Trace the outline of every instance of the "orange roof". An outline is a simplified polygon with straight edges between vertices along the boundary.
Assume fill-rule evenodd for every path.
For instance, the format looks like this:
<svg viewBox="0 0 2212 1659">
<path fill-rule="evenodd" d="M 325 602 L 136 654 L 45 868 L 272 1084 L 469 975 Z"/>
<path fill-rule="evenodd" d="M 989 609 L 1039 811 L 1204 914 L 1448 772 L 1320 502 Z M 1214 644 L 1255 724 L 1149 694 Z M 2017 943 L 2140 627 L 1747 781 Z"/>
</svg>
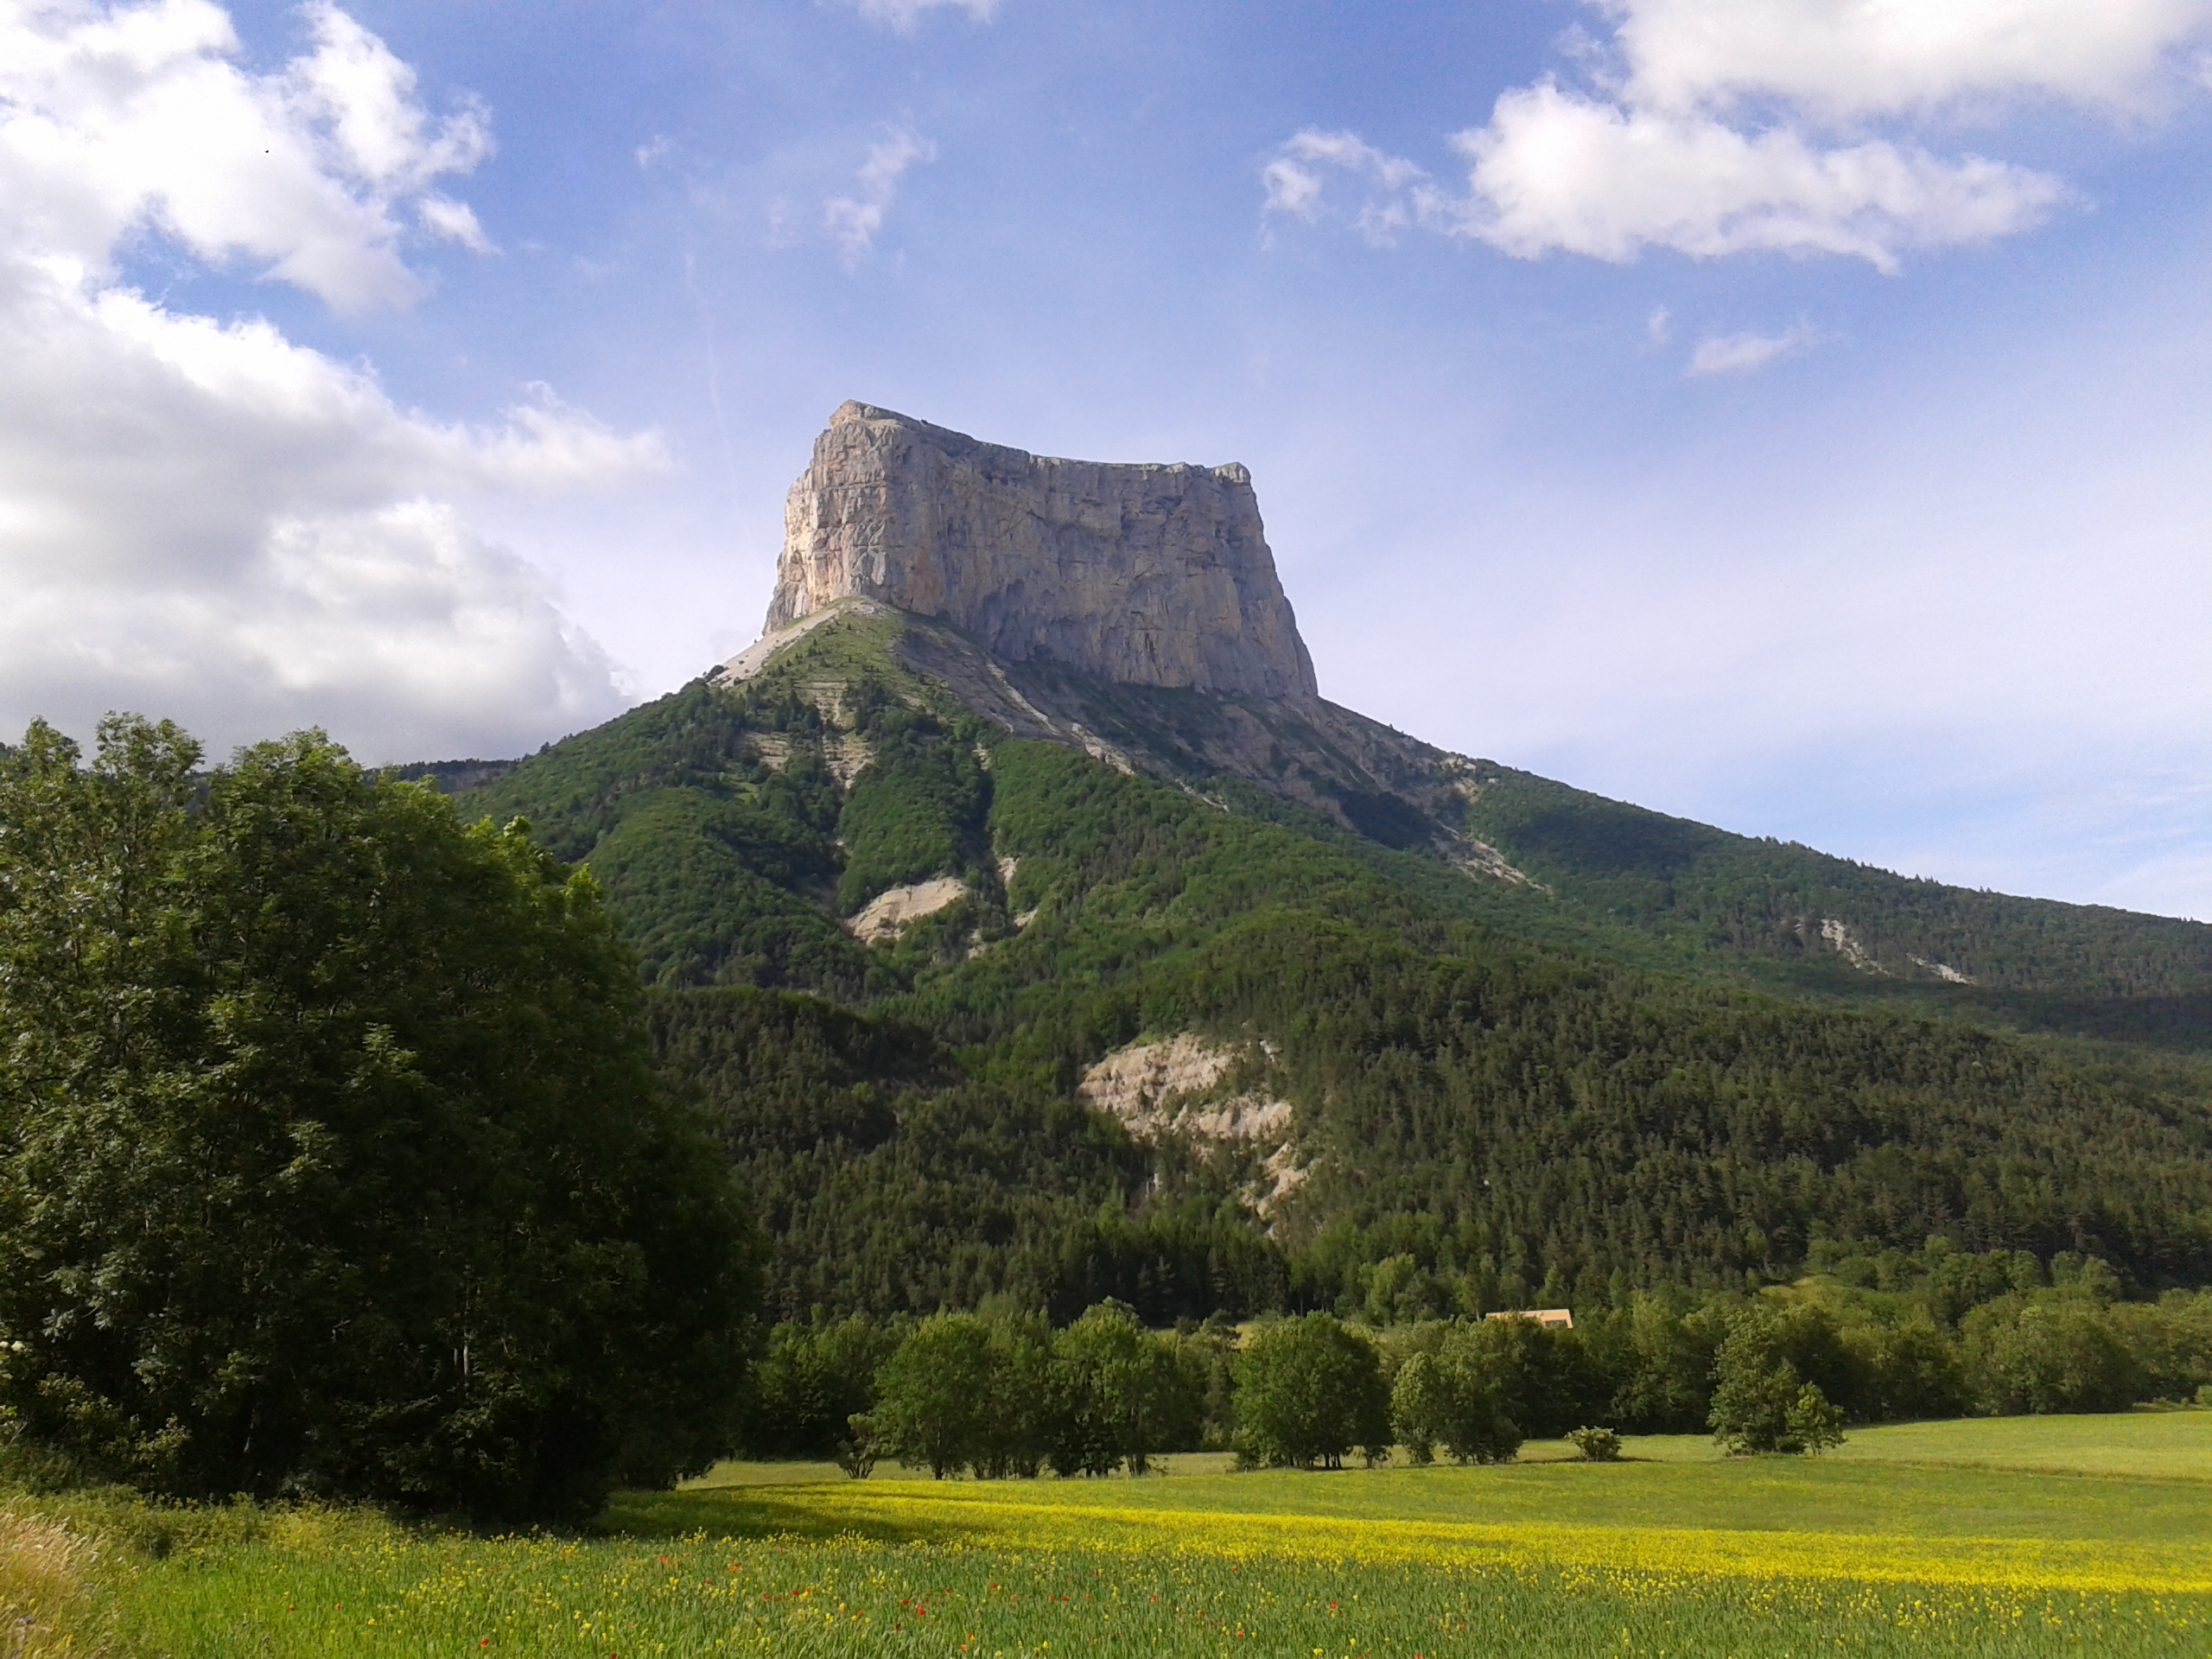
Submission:
<svg viewBox="0 0 2212 1659">
<path fill-rule="evenodd" d="M 1522 1319 L 1532 1319 L 1548 1329 L 1573 1329 L 1573 1324 L 1571 1310 L 1565 1308 L 1510 1311 L 1489 1313 L 1484 1318 L 1491 1320 Z"/>
</svg>

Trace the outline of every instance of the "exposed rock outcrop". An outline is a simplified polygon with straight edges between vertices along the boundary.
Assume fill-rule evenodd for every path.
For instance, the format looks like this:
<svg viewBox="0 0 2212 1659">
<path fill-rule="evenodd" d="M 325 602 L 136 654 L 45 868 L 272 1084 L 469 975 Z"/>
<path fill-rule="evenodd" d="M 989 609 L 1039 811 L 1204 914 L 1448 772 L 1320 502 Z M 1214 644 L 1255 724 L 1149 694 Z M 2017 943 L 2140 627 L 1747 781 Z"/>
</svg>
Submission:
<svg viewBox="0 0 2212 1659">
<path fill-rule="evenodd" d="M 1307 1179 L 1311 1166 L 1301 1164 L 1294 1109 L 1288 1101 L 1249 1093 L 1217 1100 L 1212 1094 L 1238 1061 L 1238 1054 L 1185 1032 L 1162 1041 L 1128 1046 L 1108 1055 L 1089 1069 L 1076 1092 L 1086 1103 L 1120 1120 L 1135 1141 L 1151 1144 L 1169 1135 L 1182 1136 L 1204 1154 L 1240 1147 L 1260 1158 L 1241 1191 L 1262 1218 L 1269 1217 Z"/>
<path fill-rule="evenodd" d="M 843 597 L 859 596 L 950 623 L 1007 662 L 1046 660 L 1115 683 L 1309 701 L 1317 696 L 1313 669 L 1274 567 L 1249 474 L 1242 466 L 1120 465 L 1037 457 L 866 404 L 849 402 L 836 411 L 786 501 L 785 539 L 766 626 L 772 635 Z"/>
<path fill-rule="evenodd" d="M 874 898 L 846 924 L 849 929 L 863 944 L 873 944 L 897 938 L 912 924 L 946 908 L 969 895 L 965 884 L 957 877 L 941 877 L 913 884 L 891 887 Z"/>
</svg>

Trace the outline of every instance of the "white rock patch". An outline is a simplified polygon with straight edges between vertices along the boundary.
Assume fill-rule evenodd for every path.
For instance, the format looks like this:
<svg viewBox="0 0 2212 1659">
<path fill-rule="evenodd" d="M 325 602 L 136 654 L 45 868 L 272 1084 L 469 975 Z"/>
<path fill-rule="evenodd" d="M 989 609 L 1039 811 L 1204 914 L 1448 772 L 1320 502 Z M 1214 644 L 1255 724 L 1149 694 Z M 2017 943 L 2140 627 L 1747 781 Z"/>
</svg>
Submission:
<svg viewBox="0 0 2212 1659">
<path fill-rule="evenodd" d="M 783 627 L 772 630 L 728 662 L 709 678 L 712 683 L 728 685 L 741 683 L 758 675 L 774 657 L 817 627 L 842 615 L 878 616 L 887 613 L 887 607 L 864 598 L 850 598 L 836 601 Z"/>
<path fill-rule="evenodd" d="M 1170 1133 L 1185 1135 L 1203 1151 L 1231 1144 L 1268 1149 L 1259 1180 L 1246 1185 L 1245 1194 L 1263 1219 L 1304 1182 L 1310 1170 L 1299 1166 L 1294 1110 L 1290 1102 L 1246 1094 L 1217 1102 L 1203 1099 L 1227 1074 L 1239 1057 L 1236 1051 L 1212 1046 L 1192 1033 L 1181 1033 L 1166 1041 L 1134 1045 L 1109 1054 L 1088 1071 L 1077 1092 L 1087 1103 L 1119 1119 L 1139 1142 L 1152 1142 Z M 1273 1058 L 1274 1046 L 1264 1044 L 1263 1051 Z"/>
<path fill-rule="evenodd" d="M 965 897 L 968 890 L 961 879 L 942 876 L 925 882 L 889 888 L 872 899 L 845 925 L 863 944 L 871 945 L 897 938 L 912 923 L 943 910 Z"/>
<path fill-rule="evenodd" d="M 1866 972 L 1880 975 L 1887 973 L 1866 949 L 1848 924 L 1838 918 L 1822 918 L 1821 925 L 1821 937 L 1853 967 Z"/>
<path fill-rule="evenodd" d="M 1908 958 L 1916 965 L 1936 976 L 1939 980 L 1948 983 L 1961 985 L 1973 985 L 1977 982 L 1971 976 L 1945 963 L 1915 955 Z"/>
<path fill-rule="evenodd" d="M 1211 1047 L 1192 1033 L 1181 1033 L 1164 1042 L 1135 1045 L 1110 1053 L 1089 1070 L 1076 1093 L 1086 1103 L 1122 1120 L 1139 1139 L 1168 1127 L 1173 1115 L 1162 1109 L 1174 1097 L 1200 1094 L 1214 1086 L 1236 1060 L 1234 1052 Z"/>
</svg>

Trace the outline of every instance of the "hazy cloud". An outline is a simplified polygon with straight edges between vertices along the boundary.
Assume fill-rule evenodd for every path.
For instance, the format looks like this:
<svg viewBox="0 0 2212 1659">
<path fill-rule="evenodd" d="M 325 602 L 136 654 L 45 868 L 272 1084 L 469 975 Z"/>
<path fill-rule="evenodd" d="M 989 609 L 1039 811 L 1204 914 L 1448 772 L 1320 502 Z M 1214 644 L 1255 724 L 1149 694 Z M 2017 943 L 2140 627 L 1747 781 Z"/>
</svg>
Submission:
<svg viewBox="0 0 2212 1659">
<path fill-rule="evenodd" d="M 852 269 L 868 255 L 903 177 L 914 165 L 933 162 L 938 155 L 935 144 L 901 127 L 869 149 L 866 161 L 857 173 L 855 194 L 830 198 L 824 204 L 824 226 L 840 246 L 846 268 Z"/>
<path fill-rule="evenodd" d="M 421 286 L 400 257 L 406 216 L 427 235 L 489 250 L 470 207 L 429 188 L 489 154 L 489 130 L 480 110 L 433 119 L 414 99 L 414 73 L 335 7 L 309 6 L 314 49 L 269 77 L 242 74 L 229 17 L 199 0 L 131 5 L 31 4 L 0 14 L 0 729 L 45 713 L 78 732 L 112 706 L 177 716 L 218 746 L 317 722 L 377 755 L 503 747 L 620 706 L 605 654 L 562 618 L 544 576 L 471 530 L 457 500 L 610 483 L 667 465 L 658 435 L 615 434 L 538 388 L 490 424 L 448 423 L 394 404 L 371 371 L 296 344 L 265 320 L 223 321 L 174 311 L 118 279 L 114 258 L 125 239 L 150 229 L 211 264 L 239 257 L 339 307 L 406 302 Z"/>
<path fill-rule="evenodd" d="M 912 34 L 924 16 L 937 10 L 955 10 L 966 13 L 976 22 L 988 22 L 996 13 L 998 0 L 837 0 L 872 21 L 883 23 L 901 33 Z"/>
<path fill-rule="evenodd" d="M 1693 351 L 1686 372 L 1694 378 L 1750 373 L 1776 360 L 1803 351 L 1815 341 L 1811 328 L 1802 323 L 1782 334 L 1770 335 L 1750 332 L 1709 337 L 1701 340 Z"/>
<path fill-rule="evenodd" d="M 1350 219 L 1372 245 L 1389 245 L 1415 223 L 1426 223 L 1444 207 L 1443 196 L 1420 165 L 1376 149 L 1350 133 L 1305 130 L 1294 136 L 1262 169 L 1266 194 L 1263 211 L 1315 221 L 1329 210 L 1324 202 L 1328 172 L 1348 175 L 1363 188 L 1363 198 Z"/>
<path fill-rule="evenodd" d="M 1753 251 L 1854 256 L 1891 271 L 1907 250 L 1980 242 L 2034 226 L 2067 199 L 2066 186 L 2050 175 L 1969 152 L 1942 155 L 1917 138 L 1866 131 L 1869 122 L 1985 119 L 2022 99 L 2056 100 L 2112 114 L 2140 112 L 2193 72 L 2184 52 L 2212 19 L 2212 0 L 1962 0 L 1942 6 L 1869 6 L 1858 0 L 1752 0 L 1722 9 L 1702 0 L 1607 0 L 1615 30 L 1608 42 L 1583 41 L 1596 90 L 1575 90 L 1549 78 L 1499 96 L 1488 122 L 1452 138 L 1469 170 L 1464 195 L 1440 192 L 1414 162 L 1380 156 L 1352 134 L 1298 133 L 1267 166 L 1264 212 L 1316 220 L 1326 214 L 1332 177 L 1362 194 L 1353 220 L 1376 242 L 1409 225 L 1482 241 L 1519 257 L 1560 251 L 1618 262 L 1655 246 L 1707 258 Z"/>
</svg>

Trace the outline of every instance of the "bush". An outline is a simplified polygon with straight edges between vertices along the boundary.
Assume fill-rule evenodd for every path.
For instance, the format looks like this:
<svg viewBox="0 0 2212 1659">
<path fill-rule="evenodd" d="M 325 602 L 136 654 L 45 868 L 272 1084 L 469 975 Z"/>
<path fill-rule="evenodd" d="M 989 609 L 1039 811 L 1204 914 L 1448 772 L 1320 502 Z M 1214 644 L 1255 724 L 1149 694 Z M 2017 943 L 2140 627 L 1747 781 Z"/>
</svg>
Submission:
<svg viewBox="0 0 2212 1659">
<path fill-rule="evenodd" d="M 1619 1459 L 1622 1448 L 1621 1436 L 1617 1431 L 1604 1427 L 1584 1427 L 1571 1431 L 1565 1438 L 1573 1446 L 1583 1460 L 1593 1462 L 1614 1461 Z"/>
<path fill-rule="evenodd" d="M 840 1468 L 849 1478 L 864 1479 L 870 1476 L 878 1459 L 878 1436 L 874 1421 L 866 1414 L 855 1414 L 848 1418 L 846 1434 L 836 1442 L 834 1459 Z"/>
</svg>

